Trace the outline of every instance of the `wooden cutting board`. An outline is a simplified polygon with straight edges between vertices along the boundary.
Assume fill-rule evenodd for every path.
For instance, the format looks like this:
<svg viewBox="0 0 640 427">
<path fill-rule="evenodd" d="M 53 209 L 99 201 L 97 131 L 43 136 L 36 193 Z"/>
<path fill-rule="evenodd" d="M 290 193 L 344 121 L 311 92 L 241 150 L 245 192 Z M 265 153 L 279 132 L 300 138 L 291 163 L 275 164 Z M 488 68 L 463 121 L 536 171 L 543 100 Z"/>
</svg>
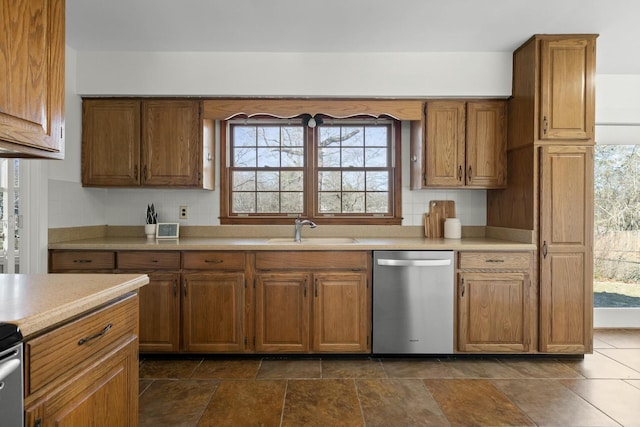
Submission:
<svg viewBox="0 0 640 427">
<path fill-rule="evenodd" d="M 429 213 L 424 215 L 425 227 L 425 237 L 430 238 L 444 238 L 444 222 L 446 218 L 456 218 L 455 207 L 455 202 L 447 200 L 435 200 L 429 202 Z"/>
</svg>

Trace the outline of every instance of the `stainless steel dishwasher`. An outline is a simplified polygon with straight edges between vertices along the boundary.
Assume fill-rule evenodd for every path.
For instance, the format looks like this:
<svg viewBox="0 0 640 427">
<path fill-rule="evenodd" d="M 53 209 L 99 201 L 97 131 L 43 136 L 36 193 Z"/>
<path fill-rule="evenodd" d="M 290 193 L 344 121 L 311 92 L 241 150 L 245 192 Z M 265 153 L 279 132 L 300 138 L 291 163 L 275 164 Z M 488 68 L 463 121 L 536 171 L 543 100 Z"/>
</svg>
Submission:
<svg viewBox="0 0 640 427">
<path fill-rule="evenodd" d="M 453 251 L 374 251 L 373 282 L 373 340 L 372 345 L 374 354 L 449 354 L 453 352 L 454 342 L 454 259 Z"/>
</svg>

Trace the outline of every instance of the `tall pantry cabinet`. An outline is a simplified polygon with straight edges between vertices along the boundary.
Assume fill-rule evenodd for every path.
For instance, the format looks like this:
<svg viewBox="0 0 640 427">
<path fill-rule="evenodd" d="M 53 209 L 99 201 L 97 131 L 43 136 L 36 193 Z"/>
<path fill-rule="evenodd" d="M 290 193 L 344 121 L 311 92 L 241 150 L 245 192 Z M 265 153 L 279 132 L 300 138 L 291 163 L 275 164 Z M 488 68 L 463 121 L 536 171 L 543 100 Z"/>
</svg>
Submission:
<svg viewBox="0 0 640 427">
<path fill-rule="evenodd" d="M 512 97 L 509 101 L 507 166 L 509 173 L 508 188 L 501 190 L 489 190 L 487 194 L 487 225 L 492 226 L 533 230 L 538 247 L 534 283 L 539 283 L 539 289 L 533 288 L 532 302 L 537 300 L 538 314 L 537 342 L 539 352 L 579 354 L 592 352 L 593 308 L 593 166 L 595 84 L 595 52 L 597 35 L 535 35 L 514 52 Z"/>
</svg>

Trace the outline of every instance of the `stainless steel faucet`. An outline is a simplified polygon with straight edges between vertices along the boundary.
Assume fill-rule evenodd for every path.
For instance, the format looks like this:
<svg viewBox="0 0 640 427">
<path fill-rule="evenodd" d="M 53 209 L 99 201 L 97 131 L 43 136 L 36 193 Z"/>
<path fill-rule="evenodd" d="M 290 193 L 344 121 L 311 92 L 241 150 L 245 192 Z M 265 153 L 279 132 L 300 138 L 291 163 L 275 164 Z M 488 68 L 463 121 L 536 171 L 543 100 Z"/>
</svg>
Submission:
<svg viewBox="0 0 640 427">
<path fill-rule="evenodd" d="M 301 242 L 301 230 L 304 225 L 309 225 L 310 228 L 316 228 L 317 226 L 315 223 L 309 220 L 305 219 L 306 220 L 301 220 L 300 216 L 298 216 L 295 221 L 295 230 L 294 241 L 297 242 Z"/>
</svg>

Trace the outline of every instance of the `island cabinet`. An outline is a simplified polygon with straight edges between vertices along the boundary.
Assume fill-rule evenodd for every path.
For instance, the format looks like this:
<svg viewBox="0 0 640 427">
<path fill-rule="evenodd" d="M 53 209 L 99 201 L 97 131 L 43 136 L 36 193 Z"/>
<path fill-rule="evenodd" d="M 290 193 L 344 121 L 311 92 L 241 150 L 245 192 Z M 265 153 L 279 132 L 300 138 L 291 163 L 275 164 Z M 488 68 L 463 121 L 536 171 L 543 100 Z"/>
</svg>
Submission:
<svg viewBox="0 0 640 427">
<path fill-rule="evenodd" d="M 118 99 L 84 98 L 83 103 L 82 126 L 82 186 L 113 187 L 163 187 L 213 189 L 213 123 L 209 120 L 200 120 L 200 102 L 196 100 L 140 99 Z"/>
<path fill-rule="evenodd" d="M 0 74 L 3 78 L 0 87 L 0 151 L 4 157 L 27 157 L 64 159 L 65 31 L 65 0 L 13 0 L 2 2 L 2 11 L 0 11 L 0 59 Z"/>
<path fill-rule="evenodd" d="M 128 273 L 143 273 L 149 276 L 149 284 L 139 290 L 139 346 L 141 352 L 178 352 L 180 348 L 180 317 L 181 297 L 179 288 L 181 276 L 180 271 L 181 254 L 177 251 L 120 251 L 116 252 L 117 260 L 117 272 Z"/>
<path fill-rule="evenodd" d="M 462 101 L 450 101 L 429 101 L 425 103 L 424 138 L 419 137 L 423 133 L 418 129 L 412 129 L 411 154 L 411 189 L 438 187 L 498 188 L 506 186 L 506 100 Z"/>
<path fill-rule="evenodd" d="M 185 352 L 216 353 L 226 352 L 235 353 L 244 352 L 247 344 L 245 321 L 245 309 L 249 308 L 245 302 L 246 279 L 246 257 L 244 252 L 203 251 L 191 251 L 183 253 L 183 347 Z"/>
<path fill-rule="evenodd" d="M 348 353 L 366 353 L 370 351 L 371 307 L 370 270 L 371 258 L 368 252 L 322 252 L 311 251 L 307 252 L 257 252 L 255 257 L 255 348 L 256 352 L 270 352 L 304 353 L 313 352 Z"/>
<path fill-rule="evenodd" d="M 459 259 L 457 305 L 457 350 L 461 352 L 499 353 L 506 352 L 528 352 L 531 348 L 531 299 L 532 289 L 530 276 L 531 260 L 531 252 L 468 252 L 459 252 Z"/>
<path fill-rule="evenodd" d="M 25 426 L 84 426 L 89 425 L 138 426 L 138 344 L 137 340 L 138 318 L 138 297 L 133 292 L 121 299 L 55 328 L 33 339 L 28 339 L 25 344 Z"/>
</svg>

